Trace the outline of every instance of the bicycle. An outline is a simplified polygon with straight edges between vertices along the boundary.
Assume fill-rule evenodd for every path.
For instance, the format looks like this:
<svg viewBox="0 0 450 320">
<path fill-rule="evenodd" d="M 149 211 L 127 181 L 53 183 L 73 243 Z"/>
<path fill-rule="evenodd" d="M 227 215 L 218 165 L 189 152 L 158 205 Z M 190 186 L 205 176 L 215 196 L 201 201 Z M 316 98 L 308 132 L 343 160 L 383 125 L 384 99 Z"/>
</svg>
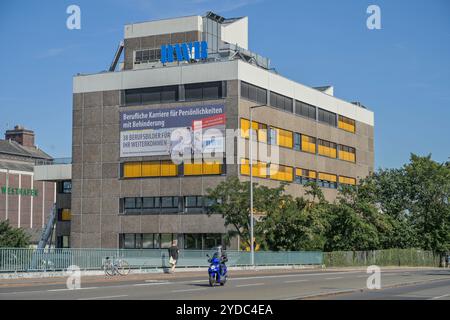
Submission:
<svg viewBox="0 0 450 320">
<path fill-rule="evenodd" d="M 124 276 L 128 275 L 130 271 L 130 266 L 128 262 L 126 260 L 122 259 L 116 259 L 115 257 L 109 258 L 111 257 L 106 257 L 103 262 L 102 268 L 107 276 L 114 276 L 117 274 Z"/>
</svg>

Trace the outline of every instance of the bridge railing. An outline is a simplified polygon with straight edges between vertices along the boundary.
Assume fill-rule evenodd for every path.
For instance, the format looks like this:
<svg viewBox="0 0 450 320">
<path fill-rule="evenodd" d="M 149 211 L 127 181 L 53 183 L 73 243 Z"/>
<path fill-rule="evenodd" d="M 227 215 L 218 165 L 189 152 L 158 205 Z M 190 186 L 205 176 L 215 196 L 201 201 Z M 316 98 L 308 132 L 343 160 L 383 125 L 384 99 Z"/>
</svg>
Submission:
<svg viewBox="0 0 450 320">
<path fill-rule="evenodd" d="M 169 266 L 168 249 L 72 249 L 34 249 L 0 248 L 0 272 L 22 272 L 45 271 L 57 271 L 66 270 L 70 265 L 75 265 L 84 270 L 96 270 L 101 269 L 103 262 L 106 257 L 124 258 L 134 268 L 164 268 Z M 295 265 L 323 265 L 323 252 L 280 252 L 258 251 L 255 254 L 255 265 L 260 266 Z M 204 267 L 208 266 L 206 254 L 212 255 L 213 251 L 201 250 L 180 250 L 177 267 Z M 249 266 L 251 259 L 250 252 L 226 250 L 229 259 L 228 266 Z"/>
</svg>

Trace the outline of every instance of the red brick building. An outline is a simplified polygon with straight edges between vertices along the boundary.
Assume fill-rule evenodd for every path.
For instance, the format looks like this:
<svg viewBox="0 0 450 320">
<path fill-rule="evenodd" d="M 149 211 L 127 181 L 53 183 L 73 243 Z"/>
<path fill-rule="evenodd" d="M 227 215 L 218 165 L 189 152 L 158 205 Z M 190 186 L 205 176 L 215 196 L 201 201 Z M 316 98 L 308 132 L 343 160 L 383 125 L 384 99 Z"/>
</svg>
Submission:
<svg viewBox="0 0 450 320">
<path fill-rule="evenodd" d="M 11 130 L 7 130 L 5 134 L 5 140 L 0 140 L 0 221 L 9 220 L 11 225 L 25 229 L 32 237 L 32 241 L 36 243 L 47 220 L 56 197 L 56 187 L 54 182 L 34 181 L 34 164 L 52 163 L 52 157 L 34 145 L 35 136 L 33 131 L 24 128 L 20 126 L 16 126 Z"/>
</svg>

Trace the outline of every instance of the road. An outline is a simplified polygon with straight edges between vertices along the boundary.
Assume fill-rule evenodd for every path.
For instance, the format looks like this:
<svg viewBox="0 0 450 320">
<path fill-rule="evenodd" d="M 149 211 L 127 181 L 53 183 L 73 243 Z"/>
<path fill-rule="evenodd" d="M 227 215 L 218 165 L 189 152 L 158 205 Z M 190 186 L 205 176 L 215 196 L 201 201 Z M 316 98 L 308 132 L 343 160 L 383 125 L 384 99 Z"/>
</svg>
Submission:
<svg viewBox="0 0 450 320">
<path fill-rule="evenodd" d="M 207 276 L 202 272 L 181 272 L 174 274 L 139 274 L 122 277 L 108 278 L 101 276 L 82 277 L 80 290 L 67 290 L 65 278 L 0 280 L 0 300 L 27 300 L 31 299 L 44 300 L 50 299 L 65 300 L 152 299 L 179 300 L 282 300 L 317 299 L 415 299 L 450 300 L 450 269 L 397 269 L 387 268 L 381 270 L 381 290 L 367 290 L 366 283 L 369 274 L 364 270 L 310 270 L 230 271 L 230 281 L 223 287 L 209 287 Z"/>
</svg>

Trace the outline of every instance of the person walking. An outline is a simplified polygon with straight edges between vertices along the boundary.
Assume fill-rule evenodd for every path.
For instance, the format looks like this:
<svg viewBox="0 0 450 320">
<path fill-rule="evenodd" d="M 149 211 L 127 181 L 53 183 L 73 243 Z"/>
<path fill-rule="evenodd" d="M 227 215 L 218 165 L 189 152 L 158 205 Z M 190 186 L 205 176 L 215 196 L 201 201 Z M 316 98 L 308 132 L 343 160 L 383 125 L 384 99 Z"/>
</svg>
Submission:
<svg viewBox="0 0 450 320">
<path fill-rule="evenodd" d="M 176 265 L 178 260 L 179 249 L 177 245 L 177 240 L 173 240 L 172 243 L 172 245 L 169 249 L 169 263 L 171 266 L 171 272 L 172 274 L 175 270 Z"/>
</svg>

